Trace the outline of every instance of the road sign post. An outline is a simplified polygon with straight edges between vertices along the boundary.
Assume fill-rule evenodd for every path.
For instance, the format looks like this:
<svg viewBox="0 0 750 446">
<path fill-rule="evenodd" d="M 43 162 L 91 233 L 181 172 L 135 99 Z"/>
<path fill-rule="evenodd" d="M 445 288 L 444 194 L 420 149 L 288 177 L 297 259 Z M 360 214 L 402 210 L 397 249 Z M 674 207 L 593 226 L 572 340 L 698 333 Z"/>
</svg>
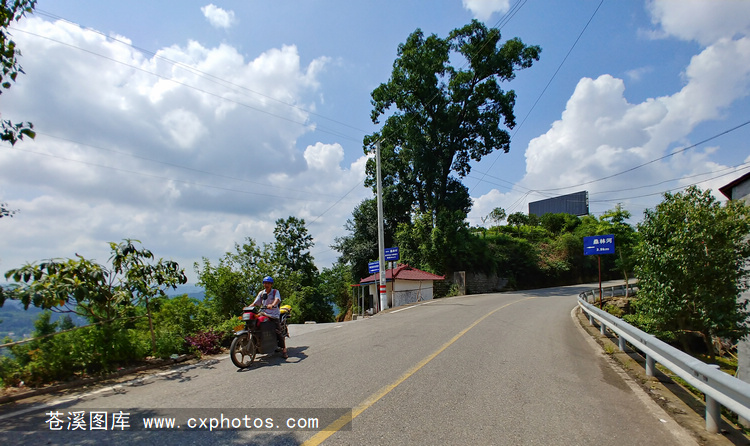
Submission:
<svg viewBox="0 0 750 446">
<path fill-rule="evenodd" d="M 601 259 L 600 255 L 605 254 L 615 254 L 615 239 L 614 235 L 610 234 L 608 235 L 604 235 L 584 237 L 583 239 L 584 249 L 584 255 L 597 255 L 599 278 L 599 301 L 600 309 L 603 309 L 603 302 L 601 276 Z"/>
</svg>

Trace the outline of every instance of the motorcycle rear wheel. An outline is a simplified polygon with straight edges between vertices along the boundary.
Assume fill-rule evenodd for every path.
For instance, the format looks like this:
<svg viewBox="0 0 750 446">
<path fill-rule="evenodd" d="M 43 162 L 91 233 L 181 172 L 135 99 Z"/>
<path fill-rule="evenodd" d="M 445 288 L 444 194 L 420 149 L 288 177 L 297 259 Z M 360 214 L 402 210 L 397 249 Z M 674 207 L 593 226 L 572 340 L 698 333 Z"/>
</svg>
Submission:
<svg viewBox="0 0 750 446">
<path fill-rule="evenodd" d="M 249 334 L 245 333 L 233 339 L 230 348 L 230 358 L 235 366 L 241 369 L 246 368 L 251 366 L 257 353 L 257 349 L 254 341 Z"/>
</svg>

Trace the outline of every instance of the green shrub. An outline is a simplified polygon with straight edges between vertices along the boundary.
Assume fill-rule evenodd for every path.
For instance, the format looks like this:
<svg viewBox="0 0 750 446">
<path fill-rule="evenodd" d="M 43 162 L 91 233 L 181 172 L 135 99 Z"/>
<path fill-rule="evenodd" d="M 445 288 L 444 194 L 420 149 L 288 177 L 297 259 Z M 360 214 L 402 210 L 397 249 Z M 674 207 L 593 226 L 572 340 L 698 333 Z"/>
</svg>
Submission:
<svg viewBox="0 0 750 446">
<path fill-rule="evenodd" d="M 625 311 L 621 308 L 611 304 L 606 304 L 604 307 L 604 311 L 614 316 L 619 318 L 623 317 Z"/>
</svg>

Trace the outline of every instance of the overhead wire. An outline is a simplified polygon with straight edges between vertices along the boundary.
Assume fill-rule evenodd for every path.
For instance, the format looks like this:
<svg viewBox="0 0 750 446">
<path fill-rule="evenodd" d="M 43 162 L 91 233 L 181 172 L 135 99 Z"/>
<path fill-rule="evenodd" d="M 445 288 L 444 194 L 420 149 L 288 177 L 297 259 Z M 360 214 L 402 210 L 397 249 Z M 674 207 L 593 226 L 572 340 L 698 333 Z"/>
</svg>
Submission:
<svg viewBox="0 0 750 446">
<path fill-rule="evenodd" d="M 129 42 L 105 34 L 97 30 L 85 27 L 56 15 L 42 10 L 35 10 L 40 14 L 49 18 L 62 21 L 78 27 L 101 35 L 108 39 L 130 47 L 144 54 L 150 55 L 220 85 L 238 88 L 262 97 L 354 130 L 366 135 L 366 131 L 293 104 L 288 103 L 219 77 L 210 74 L 188 65 L 170 59 L 153 52 L 137 47 Z M 157 77 L 220 99 L 281 119 L 309 128 L 309 124 L 286 117 L 206 90 L 142 68 L 78 46 L 22 29 L 15 30 L 79 50 Z M 131 173 L 135 173 L 146 176 L 205 187 L 255 195 L 263 195 L 275 198 L 289 198 L 272 195 L 219 187 L 181 180 L 146 174 L 94 163 L 84 162 L 54 155 L 28 151 L 35 154 L 54 157 L 60 159 Z M 235 178 L 170 163 L 166 163 L 132 154 L 127 155 L 158 163 L 220 177 L 253 183 L 252 181 Z M 337 199 L 333 204 L 313 219 L 311 223 L 315 222 L 341 202 L 362 184 L 364 176 L 342 196 Z M 333 131 L 316 125 L 314 130 L 357 142 L 361 141 L 342 133 Z M 67 141 L 85 146 L 85 144 L 69 140 Z M 303 201 L 320 201 L 306 199 Z M 104 150 L 113 150 L 100 148 Z"/>
<path fill-rule="evenodd" d="M 275 102 L 320 118 L 325 119 L 331 122 L 351 129 L 364 134 L 366 131 L 343 122 L 313 111 L 295 104 L 284 101 L 277 98 L 252 89 L 248 87 L 229 80 L 206 72 L 195 67 L 166 57 L 157 53 L 132 44 L 131 42 L 109 35 L 91 27 L 87 27 L 52 13 L 43 10 L 35 9 L 35 14 L 38 13 L 43 16 L 64 22 L 80 28 L 100 35 L 110 40 L 132 48 L 141 53 L 166 62 L 209 80 L 228 86 L 242 90 Z"/>
<path fill-rule="evenodd" d="M 564 57 L 551 77 L 519 125 L 515 128 L 513 133 L 511 136 L 511 141 L 526 121 L 546 92 L 549 87 L 576 46 L 594 18 L 604 2 L 604 0 L 601 0 L 599 4 L 590 17 Z M 498 154 L 489 166 L 488 171 L 492 169 L 499 156 Z M 470 193 L 481 183 L 481 179 L 475 186 L 470 189 Z"/>
<path fill-rule="evenodd" d="M 170 181 L 195 186 L 244 194 L 262 196 L 272 198 L 298 201 L 328 203 L 331 201 L 310 199 L 309 195 L 282 196 L 246 190 L 236 189 L 206 184 L 193 181 L 172 178 L 140 171 L 127 169 L 81 160 L 77 160 L 54 154 L 30 150 L 25 148 L 24 150 L 16 149 L 20 152 L 25 153 L 68 161 L 100 168 L 151 178 Z M 341 202 L 343 198 L 340 198 L 336 203 Z"/>
<path fill-rule="evenodd" d="M 87 147 L 128 157 L 135 158 L 154 163 L 192 172 L 216 177 L 275 189 L 286 190 L 291 192 L 308 194 L 309 191 L 285 187 L 270 183 L 251 180 L 194 168 L 170 162 L 166 162 L 143 156 L 123 151 L 97 146 L 42 132 L 36 131 L 37 135 L 71 143 L 80 146 Z M 317 195 L 340 199 L 339 195 L 334 195 L 316 192 Z M 78 162 L 79 160 L 58 157 L 73 162 Z"/>
<path fill-rule="evenodd" d="M 294 104 L 290 104 L 272 97 L 207 73 L 140 48 L 114 37 L 105 35 L 105 37 L 129 46 L 145 54 L 149 54 L 187 70 L 206 79 L 211 79 L 215 82 L 238 88 L 335 123 L 366 134 L 367 132 L 347 124 L 307 110 Z M 169 81 L 230 102 L 300 125 L 311 128 L 308 123 L 296 121 L 284 116 L 275 114 L 203 89 L 176 80 L 94 52 L 27 31 L 17 30 L 24 32 L 84 51 L 147 73 Z M 749 121 L 685 148 L 648 162 L 609 176 L 571 186 L 550 189 L 534 190 L 529 189 L 522 198 L 512 205 L 512 208 L 531 193 L 548 193 L 583 186 L 615 177 L 635 170 L 658 161 L 685 151 L 738 129 L 750 123 Z M 548 82 L 521 122 L 515 129 L 512 137 L 516 134 L 526 121 L 544 95 L 603 4 L 604 0 L 601 0 L 582 30 Z M 519 0 L 511 8 L 493 27 L 498 30 L 510 21 L 529 0 Z M 341 133 L 315 126 L 314 130 L 354 141 L 360 141 Z M 316 221 L 352 192 L 355 186 L 336 202 L 312 221 Z M 36 10 L 43 15 L 70 23 L 74 23 L 48 12 Z M 486 172 L 477 172 L 483 175 L 477 185 L 490 175 Z M 223 176 L 195 169 L 191 169 L 210 175 Z M 491 170 L 498 158 L 496 158 L 487 170 Z M 103 35 L 100 31 L 89 28 L 85 28 Z M 176 167 L 190 169 L 184 166 L 173 165 Z M 437 93 L 430 101 L 436 99 Z M 225 178 L 240 180 L 236 178 L 227 177 Z M 513 187 L 523 187 L 518 184 Z"/>
<path fill-rule="evenodd" d="M 570 186 L 556 188 L 544 189 L 545 192 L 555 191 L 580 187 L 616 177 L 636 170 L 659 161 L 679 154 L 732 132 L 750 124 L 750 120 L 749 120 L 736 126 L 709 137 L 689 146 L 675 151 L 663 156 L 611 175 Z"/>
<path fill-rule="evenodd" d="M 649 188 L 672 182 L 721 172 L 730 171 L 735 172 L 744 168 L 750 166 L 750 162 L 748 162 L 723 168 L 718 170 L 674 178 L 647 185 L 645 185 L 629 188 L 622 188 L 615 190 L 593 192 L 589 195 L 599 195 L 603 194 L 635 190 Z"/>
<path fill-rule="evenodd" d="M 226 96 L 203 89 L 179 80 L 150 71 L 138 66 L 74 45 L 46 36 L 26 30 L 20 29 L 13 30 L 47 40 L 97 56 L 113 62 L 156 77 L 164 80 L 199 92 L 216 98 L 222 101 L 230 102 L 235 104 L 255 111 L 261 113 L 299 125 L 309 129 L 329 134 L 344 139 L 358 142 L 359 140 L 355 139 L 348 135 L 322 127 L 312 125 L 305 122 L 301 122 L 291 118 L 256 107 L 247 103 L 232 99 Z"/>
<path fill-rule="evenodd" d="M 91 28 L 84 27 L 60 16 L 43 10 L 35 10 L 41 15 L 51 19 L 58 20 L 101 35 L 107 39 L 130 47 L 140 52 L 165 61 L 206 79 L 212 80 L 225 86 L 236 87 L 308 113 L 364 133 L 365 131 L 341 122 L 310 111 L 293 104 L 290 104 L 235 83 L 204 72 L 193 67 L 170 59 L 136 46 L 129 42 Z M 98 53 L 55 39 L 25 30 L 18 30 L 23 32 L 86 52 L 129 67 L 155 76 L 160 78 L 198 91 L 205 94 L 219 98 L 220 100 L 229 101 L 237 104 L 277 118 L 286 120 L 299 125 L 310 127 L 307 123 L 300 122 L 226 97 L 166 76 L 161 75 L 126 62 L 120 61 L 105 55 Z M 529 0 L 519 0 L 513 6 L 496 24 L 493 30 L 498 30 L 503 26 L 508 23 Z M 357 141 L 345 135 L 316 126 L 315 130 L 352 140 Z M 332 208 L 328 208 L 314 219 L 315 222 Z M 345 194 L 342 200 L 353 191 L 356 187 Z M 428 103 L 437 98 L 437 93 Z"/>
</svg>

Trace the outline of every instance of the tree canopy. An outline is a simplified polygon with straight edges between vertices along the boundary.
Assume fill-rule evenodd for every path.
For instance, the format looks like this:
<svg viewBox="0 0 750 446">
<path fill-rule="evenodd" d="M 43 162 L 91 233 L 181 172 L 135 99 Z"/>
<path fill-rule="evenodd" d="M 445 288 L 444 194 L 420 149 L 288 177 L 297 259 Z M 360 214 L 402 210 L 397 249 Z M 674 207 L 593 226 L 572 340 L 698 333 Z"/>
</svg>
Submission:
<svg viewBox="0 0 750 446">
<path fill-rule="evenodd" d="M 302 277 L 302 286 L 310 286 L 314 285 L 318 271 L 313 258 L 309 250 L 314 246 L 313 238 L 309 234 L 305 224 L 305 220 L 291 216 L 287 219 L 277 219 L 274 231 L 275 240 L 274 247 L 275 254 L 279 261 L 290 270 L 299 272 Z"/>
<path fill-rule="evenodd" d="M 0 292 L 0 307 L 8 299 L 20 300 L 26 309 L 31 305 L 44 309 L 50 309 L 54 311 L 76 313 L 93 321 L 110 320 L 122 315 L 129 307 L 156 295 L 164 295 L 166 288 L 187 282 L 187 278 L 176 262 L 160 259 L 156 262 L 151 251 L 136 246 L 137 241 L 127 240 L 119 244 L 110 243 L 112 268 L 76 255 L 76 259 L 53 259 L 7 271 L 4 277 L 25 285 L 15 286 Z"/>
<path fill-rule="evenodd" d="M 219 320 L 233 317 L 240 313 L 243 306 L 252 302 L 261 287 L 263 277 L 270 275 L 274 278 L 274 288 L 279 290 L 283 303 L 292 306 L 291 323 L 299 323 L 307 321 L 329 322 L 333 320 L 333 309 L 330 302 L 334 296 L 323 292 L 336 286 L 327 282 L 328 275 L 322 279 L 309 251 L 313 244 L 303 220 L 291 216 L 287 219 L 278 219 L 274 230 L 275 242 L 259 247 L 253 239 L 248 237 L 242 245 L 236 244 L 234 252 L 227 252 L 214 266 L 209 259 L 203 258 L 201 264 L 196 262 L 194 266 L 199 278 L 198 284 L 204 288 L 206 293 L 205 298 L 214 317 Z"/>
<path fill-rule="evenodd" d="M 538 46 L 526 46 L 517 37 L 502 44 L 500 32 L 474 20 L 469 25 L 453 30 L 446 39 L 433 35 L 426 37 L 419 28 L 399 47 L 391 78 L 372 92 L 372 121 L 377 124 L 383 116 L 388 115 L 381 131 L 365 138 L 365 150 L 370 151 L 372 142 L 381 140 L 385 159 L 384 181 L 408 196 L 408 202 L 424 213 L 448 205 L 450 210 L 467 209 L 470 205 L 465 187 L 450 174 L 455 171 L 462 178 L 470 172 L 470 159 L 477 160 L 496 150 L 509 151 L 511 137 L 506 129 L 515 127 L 514 107 L 516 95 L 513 90 L 504 91 L 499 84 L 514 79 L 516 70 L 530 67 L 541 51 Z M 451 64 L 458 54 L 467 62 L 458 69 Z M 374 171 L 370 162 L 368 171 L 372 182 Z"/>
<path fill-rule="evenodd" d="M 514 79 L 517 70 L 530 67 L 542 50 L 537 46 L 527 46 L 516 38 L 501 43 L 500 32 L 475 20 L 465 26 L 451 31 L 446 39 L 431 35 L 426 37 L 418 28 L 399 47 L 390 79 L 372 91 L 372 121 L 377 124 L 386 119 L 380 131 L 364 138 L 365 152 L 371 152 L 373 142 L 380 142 L 382 163 L 385 212 L 401 224 L 411 224 L 418 214 L 425 214 L 429 231 L 422 231 L 426 237 L 438 223 L 445 222 L 446 241 L 450 242 L 449 227 L 454 229 L 470 210 L 471 202 L 467 188 L 459 181 L 471 171 L 470 160 L 478 161 L 495 150 L 509 151 L 510 145 L 509 130 L 515 126 L 514 108 L 516 95 L 513 90 L 504 91 L 499 84 Z M 375 166 L 371 159 L 368 163 L 368 186 L 375 187 Z M 454 65 L 459 59 L 465 63 L 458 68 Z"/>
<path fill-rule="evenodd" d="M 642 241 L 637 251 L 636 274 L 639 279 L 639 298 L 636 308 L 642 323 L 661 333 L 671 334 L 682 342 L 684 350 L 689 350 L 688 338 L 693 332 L 701 335 L 711 356 L 714 354 L 713 337 L 721 337 L 737 340 L 750 331 L 746 319 L 749 314 L 745 303 L 738 302 L 737 297 L 747 286 L 747 272 L 743 267 L 750 254 L 750 209 L 742 202 L 730 201 L 724 207 L 709 193 L 692 186 L 683 192 L 675 194 L 665 193 L 664 200 L 653 210 L 647 210 L 643 221 L 638 227 Z"/>
</svg>

